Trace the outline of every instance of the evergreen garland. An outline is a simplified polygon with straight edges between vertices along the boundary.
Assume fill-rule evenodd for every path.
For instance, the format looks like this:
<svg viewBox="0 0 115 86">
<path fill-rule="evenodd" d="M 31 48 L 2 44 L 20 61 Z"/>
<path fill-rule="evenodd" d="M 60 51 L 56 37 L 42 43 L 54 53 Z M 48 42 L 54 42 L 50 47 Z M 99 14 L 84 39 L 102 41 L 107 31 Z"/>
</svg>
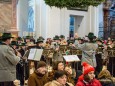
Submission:
<svg viewBox="0 0 115 86">
<path fill-rule="evenodd" d="M 44 0 L 46 4 L 50 6 L 50 7 L 54 6 L 58 8 L 66 8 L 77 7 L 82 8 L 87 7 L 91 5 L 93 6 L 97 6 L 106 0 Z"/>
</svg>

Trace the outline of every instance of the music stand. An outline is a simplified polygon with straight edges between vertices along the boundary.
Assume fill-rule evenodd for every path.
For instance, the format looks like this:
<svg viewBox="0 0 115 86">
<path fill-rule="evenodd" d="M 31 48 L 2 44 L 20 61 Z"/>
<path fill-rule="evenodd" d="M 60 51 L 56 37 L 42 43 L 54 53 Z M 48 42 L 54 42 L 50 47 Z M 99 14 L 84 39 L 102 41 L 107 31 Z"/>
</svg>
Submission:
<svg viewBox="0 0 115 86">
<path fill-rule="evenodd" d="M 42 55 L 43 49 L 39 49 L 33 48 L 34 49 L 30 49 L 30 54 L 29 52 L 28 60 L 39 61 L 40 61 Z"/>
<path fill-rule="evenodd" d="M 77 55 L 66 55 L 64 56 L 63 56 L 65 61 L 68 62 L 78 62 L 76 63 L 80 62 L 80 60 Z M 77 66 L 77 71 L 78 69 L 78 64 Z M 75 67 L 75 64 L 74 65 Z"/>
<path fill-rule="evenodd" d="M 65 61 L 70 62 L 76 62 L 80 61 L 80 60 L 77 55 L 66 55 L 64 56 L 63 56 L 65 60 Z"/>
<path fill-rule="evenodd" d="M 37 63 L 38 63 L 38 61 L 40 61 L 42 55 L 43 49 L 32 48 L 32 49 L 31 48 L 29 53 L 28 60 L 29 61 L 29 71 L 31 75 L 31 73 L 33 73 L 33 71 L 32 72 L 30 71 L 31 68 L 30 68 L 30 64 L 32 66 L 32 68 L 34 68 L 33 70 L 37 69 Z M 33 64 L 32 63 L 33 63 Z M 32 64 L 32 65 L 31 64 Z"/>
<path fill-rule="evenodd" d="M 72 55 L 77 55 L 81 60 L 82 52 L 80 49 L 72 48 L 71 47 L 70 51 Z M 77 71 L 79 66 L 79 65 L 78 61 L 77 63 L 74 62 L 74 68 L 76 64 L 77 65 Z M 81 63 L 80 64 L 81 66 Z"/>
</svg>

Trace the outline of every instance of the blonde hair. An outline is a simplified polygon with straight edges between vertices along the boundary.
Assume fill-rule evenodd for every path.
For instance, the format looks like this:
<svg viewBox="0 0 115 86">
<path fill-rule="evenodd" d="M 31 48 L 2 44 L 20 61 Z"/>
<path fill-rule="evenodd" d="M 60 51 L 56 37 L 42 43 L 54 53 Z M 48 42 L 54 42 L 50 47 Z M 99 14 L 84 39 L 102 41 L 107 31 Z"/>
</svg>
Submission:
<svg viewBox="0 0 115 86">
<path fill-rule="evenodd" d="M 111 79 L 112 77 L 109 71 L 105 69 L 101 71 L 98 76 L 99 79 L 104 78 L 106 78 Z"/>
</svg>

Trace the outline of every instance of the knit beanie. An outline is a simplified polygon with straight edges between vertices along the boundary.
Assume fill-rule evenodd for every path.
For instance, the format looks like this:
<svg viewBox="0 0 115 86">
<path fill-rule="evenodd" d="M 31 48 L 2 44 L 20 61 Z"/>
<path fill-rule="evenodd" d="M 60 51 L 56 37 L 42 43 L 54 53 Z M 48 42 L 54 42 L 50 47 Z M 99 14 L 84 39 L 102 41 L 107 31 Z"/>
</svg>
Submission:
<svg viewBox="0 0 115 86">
<path fill-rule="evenodd" d="M 44 61 L 39 61 L 37 65 L 37 69 L 38 68 L 46 66 L 46 63 Z"/>
<path fill-rule="evenodd" d="M 85 75 L 92 71 L 95 71 L 94 67 L 85 62 L 82 63 L 83 69 L 83 74 Z"/>
</svg>

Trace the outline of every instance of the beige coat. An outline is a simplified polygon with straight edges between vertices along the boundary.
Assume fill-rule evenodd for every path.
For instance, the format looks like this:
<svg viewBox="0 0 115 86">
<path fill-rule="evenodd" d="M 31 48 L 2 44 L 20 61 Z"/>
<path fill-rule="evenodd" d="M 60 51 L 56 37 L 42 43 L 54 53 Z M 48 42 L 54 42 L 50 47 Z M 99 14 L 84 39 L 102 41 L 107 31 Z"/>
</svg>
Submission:
<svg viewBox="0 0 115 86">
<path fill-rule="evenodd" d="M 0 45 L 0 82 L 9 81 L 14 81 L 16 78 L 16 64 L 19 62 L 20 58 L 15 55 L 14 51 L 10 46 L 6 45 Z"/>
<path fill-rule="evenodd" d="M 52 81 L 47 83 L 43 86 L 64 86 L 66 85 L 61 85 L 60 83 L 55 80 Z M 66 83 L 70 86 L 74 86 L 74 85 L 70 83 Z"/>
<path fill-rule="evenodd" d="M 81 44 L 80 45 L 77 39 L 75 42 L 76 48 L 80 49 L 81 51 L 82 49 L 82 57 L 81 62 L 86 62 L 94 67 L 96 67 L 97 66 L 95 54 L 98 47 L 99 46 L 95 43 L 88 43 L 88 42 Z"/>
</svg>

